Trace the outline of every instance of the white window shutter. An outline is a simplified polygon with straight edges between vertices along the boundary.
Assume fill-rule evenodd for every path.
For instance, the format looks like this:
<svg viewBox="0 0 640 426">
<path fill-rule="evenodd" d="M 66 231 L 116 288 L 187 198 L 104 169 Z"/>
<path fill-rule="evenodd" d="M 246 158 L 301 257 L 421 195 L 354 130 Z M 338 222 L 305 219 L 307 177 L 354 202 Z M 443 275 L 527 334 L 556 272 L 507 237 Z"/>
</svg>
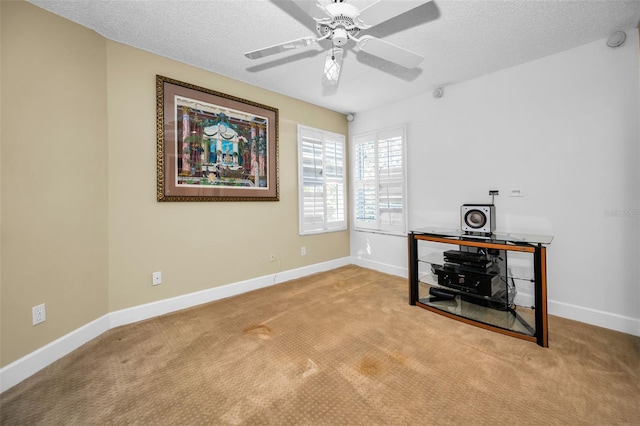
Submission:
<svg viewBox="0 0 640 426">
<path fill-rule="evenodd" d="M 353 172 L 354 228 L 364 230 L 371 230 L 396 234 L 406 234 L 405 165 L 405 133 L 404 126 L 354 136 L 353 141 L 354 148 L 352 164 Z"/>
<path fill-rule="evenodd" d="M 298 129 L 299 163 L 299 208 L 300 234 L 315 233 L 346 229 L 346 189 L 344 156 L 345 152 L 344 136 L 299 125 Z"/>
<path fill-rule="evenodd" d="M 383 132 L 379 135 L 378 148 L 379 182 L 379 194 L 378 198 L 380 219 L 380 230 L 394 232 L 404 232 L 404 150 L 403 135 L 395 129 Z"/>
</svg>

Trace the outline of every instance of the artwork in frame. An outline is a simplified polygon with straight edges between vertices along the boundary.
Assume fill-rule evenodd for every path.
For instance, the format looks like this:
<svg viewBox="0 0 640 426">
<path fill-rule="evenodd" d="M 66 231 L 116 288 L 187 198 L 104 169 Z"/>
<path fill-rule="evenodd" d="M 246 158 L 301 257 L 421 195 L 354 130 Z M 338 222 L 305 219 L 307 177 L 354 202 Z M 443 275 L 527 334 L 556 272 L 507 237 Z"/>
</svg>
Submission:
<svg viewBox="0 0 640 426">
<path fill-rule="evenodd" d="M 157 114 L 157 201 L 279 201 L 278 154 L 278 109 L 158 75 L 156 80 Z"/>
</svg>

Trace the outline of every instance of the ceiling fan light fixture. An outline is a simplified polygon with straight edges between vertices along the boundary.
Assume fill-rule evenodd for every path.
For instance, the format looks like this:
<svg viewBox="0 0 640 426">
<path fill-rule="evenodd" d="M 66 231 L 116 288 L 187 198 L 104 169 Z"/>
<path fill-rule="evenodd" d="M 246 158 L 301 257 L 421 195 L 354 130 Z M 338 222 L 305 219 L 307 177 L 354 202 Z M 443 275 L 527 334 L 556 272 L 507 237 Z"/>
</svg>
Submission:
<svg viewBox="0 0 640 426">
<path fill-rule="evenodd" d="M 342 28 L 343 27 L 339 27 L 334 30 L 333 31 L 332 41 L 334 46 L 342 46 L 348 42 L 349 38 L 346 29 Z"/>
<path fill-rule="evenodd" d="M 323 80 L 325 85 L 333 86 L 337 85 L 339 80 L 342 61 L 343 53 L 343 49 L 339 48 L 333 48 L 327 55 L 325 60 L 324 71 L 324 76 Z"/>
</svg>

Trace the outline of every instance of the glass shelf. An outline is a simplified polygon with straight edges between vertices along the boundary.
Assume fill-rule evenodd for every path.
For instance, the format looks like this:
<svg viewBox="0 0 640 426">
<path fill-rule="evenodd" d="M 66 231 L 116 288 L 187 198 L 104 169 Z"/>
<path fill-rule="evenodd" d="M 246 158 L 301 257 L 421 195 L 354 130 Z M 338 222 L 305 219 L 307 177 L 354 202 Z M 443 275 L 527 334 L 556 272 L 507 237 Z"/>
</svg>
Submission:
<svg viewBox="0 0 640 426">
<path fill-rule="evenodd" d="M 488 242 L 496 242 L 500 243 L 504 242 L 516 244 L 547 245 L 551 243 L 554 236 L 528 234 L 495 232 L 487 237 L 487 235 L 473 234 L 466 233 L 458 229 L 440 228 L 420 228 L 410 231 L 415 234 L 425 234 L 433 236 L 440 236 L 449 238 L 472 239 L 476 239 Z"/>
<path fill-rule="evenodd" d="M 488 297 L 474 296 L 445 287 L 434 285 L 421 281 L 419 285 L 417 302 L 453 315 L 528 336 L 535 337 L 535 309 L 512 305 L 506 309 L 500 302 L 493 301 Z M 453 298 L 447 299 L 431 296 L 429 292 L 432 287 L 453 294 Z M 497 309 L 490 306 L 495 302 Z"/>
</svg>

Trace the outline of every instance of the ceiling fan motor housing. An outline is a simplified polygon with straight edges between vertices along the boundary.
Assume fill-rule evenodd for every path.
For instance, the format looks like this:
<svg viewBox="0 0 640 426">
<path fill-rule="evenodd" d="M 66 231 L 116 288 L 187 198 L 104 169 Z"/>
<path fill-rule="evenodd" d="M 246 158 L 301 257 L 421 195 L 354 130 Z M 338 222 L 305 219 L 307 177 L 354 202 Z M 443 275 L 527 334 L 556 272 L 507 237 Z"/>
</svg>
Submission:
<svg viewBox="0 0 640 426">
<path fill-rule="evenodd" d="M 359 15 L 359 10 L 355 7 L 346 3 L 331 3 L 325 7 L 326 11 L 330 14 L 331 18 L 322 19 L 317 21 L 316 28 L 317 33 L 321 38 L 325 37 L 332 41 L 334 46 L 344 46 L 350 38 L 356 36 L 360 30 L 355 18 Z"/>
</svg>

